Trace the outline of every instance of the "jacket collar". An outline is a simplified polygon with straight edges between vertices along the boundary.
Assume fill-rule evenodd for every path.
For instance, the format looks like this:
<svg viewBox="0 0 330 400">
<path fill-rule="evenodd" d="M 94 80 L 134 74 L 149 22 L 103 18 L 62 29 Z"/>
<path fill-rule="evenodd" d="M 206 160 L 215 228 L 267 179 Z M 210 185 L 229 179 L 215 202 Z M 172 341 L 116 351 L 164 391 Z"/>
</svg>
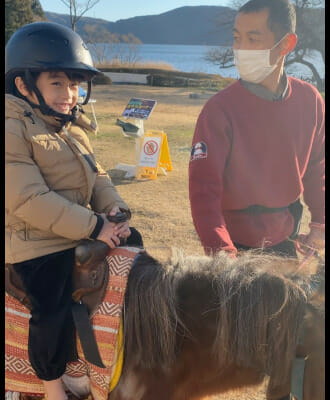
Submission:
<svg viewBox="0 0 330 400">
<path fill-rule="evenodd" d="M 13 118 L 22 119 L 25 114 L 28 113 L 37 117 L 37 118 L 42 120 L 45 124 L 54 128 L 58 131 L 60 130 L 62 126 L 60 120 L 55 117 L 43 115 L 38 108 L 32 108 L 30 104 L 24 100 L 13 95 L 6 94 L 6 108 L 5 113 L 7 118 Z M 68 129 L 70 129 L 71 125 L 78 126 L 91 132 L 95 134 L 97 131 L 97 127 L 94 122 L 90 120 L 84 115 L 84 112 L 81 108 L 77 113 L 77 120 L 73 123 L 69 122 L 64 126 Z"/>
<path fill-rule="evenodd" d="M 70 131 L 71 126 L 77 126 L 89 131 L 90 132 L 95 134 L 97 132 L 97 128 L 94 123 L 94 122 L 90 120 L 84 115 L 84 112 L 81 108 L 77 113 L 77 118 L 75 122 L 68 122 L 64 125 L 66 129 Z M 43 115 L 39 109 L 34 110 L 38 117 L 48 124 L 58 129 L 61 129 L 62 127 L 60 120 L 55 117 L 51 116 L 47 116 Z"/>
</svg>

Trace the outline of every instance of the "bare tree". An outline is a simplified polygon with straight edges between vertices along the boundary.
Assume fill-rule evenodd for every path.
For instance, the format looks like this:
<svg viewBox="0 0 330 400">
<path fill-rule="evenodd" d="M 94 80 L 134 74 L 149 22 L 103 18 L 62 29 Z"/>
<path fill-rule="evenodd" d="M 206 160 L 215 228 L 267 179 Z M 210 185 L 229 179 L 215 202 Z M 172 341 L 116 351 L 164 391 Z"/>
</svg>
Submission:
<svg viewBox="0 0 330 400">
<path fill-rule="evenodd" d="M 76 0 L 59 0 L 68 7 L 69 7 L 70 13 L 70 18 L 71 22 L 72 30 L 75 31 L 77 22 L 78 22 L 83 15 L 97 4 L 100 0 L 89 0 L 85 1 L 80 4 L 80 2 Z"/>
<path fill-rule="evenodd" d="M 96 25 L 92 25 L 86 24 L 84 27 L 85 34 L 84 35 L 85 41 L 93 52 L 93 56 L 98 64 L 103 64 L 108 58 L 108 54 L 112 52 L 112 48 L 115 44 L 121 42 L 117 34 L 113 34 L 104 27 L 100 27 L 100 28 Z"/>
<path fill-rule="evenodd" d="M 314 52 L 318 52 L 321 56 L 324 64 L 325 60 L 325 39 L 324 0 L 293 0 L 292 2 L 296 8 L 297 22 L 297 32 L 298 40 L 296 48 L 285 58 L 285 67 L 296 63 L 302 64 L 311 70 L 312 78 L 303 78 L 315 84 L 320 91 L 324 91 L 324 80 L 315 66 L 308 58 Z M 210 50 L 205 56 L 205 60 L 219 66 L 219 68 L 229 68 L 234 66 L 234 61 L 233 52 L 231 47 L 221 49 L 215 48 Z M 218 22 L 219 25 L 233 27 L 236 13 L 231 12 L 227 12 L 221 16 Z M 247 1 L 241 0 L 234 0 L 231 3 L 232 9 L 237 10 Z"/>
<path fill-rule="evenodd" d="M 86 24 L 84 27 L 84 35 L 85 41 L 89 46 L 98 64 L 103 64 L 106 62 L 110 62 L 113 64 L 126 64 L 135 65 L 139 60 L 138 52 L 141 41 L 131 33 L 127 34 L 128 35 L 122 34 L 112 33 L 104 27 L 99 27 L 95 25 L 90 25 Z"/>
<path fill-rule="evenodd" d="M 138 54 L 139 45 L 143 43 L 136 37 L 131 33 L 126 34 L 128 35 L 122 35 L 122 41 L 125 45 L 125 49 L 126 49 L 125 55 L 122 59 L 122 62 L 127 64 L 134 65 L 138 62 L 140 58 Z"/>
<path fill-rule="evenodd" d="M 313 52 L 317 52 L 320 54 L 324 65 L 325 61 L 325 25 L 324 4 L 324 0 L 296 0 L 292 3 L 295 5 L 297 17 L 297 29 L 298 41 L 295 48 L 286 58 L 285 65 L 288 66 L 295 63 L 299 63 L 309 68 L 312 73 L 312 79 L 309 80 L 315 84 L 320 91 L 324 91 L 324 86 L 325 82 L 317 69 L 309 57 Z"/>
</svg>

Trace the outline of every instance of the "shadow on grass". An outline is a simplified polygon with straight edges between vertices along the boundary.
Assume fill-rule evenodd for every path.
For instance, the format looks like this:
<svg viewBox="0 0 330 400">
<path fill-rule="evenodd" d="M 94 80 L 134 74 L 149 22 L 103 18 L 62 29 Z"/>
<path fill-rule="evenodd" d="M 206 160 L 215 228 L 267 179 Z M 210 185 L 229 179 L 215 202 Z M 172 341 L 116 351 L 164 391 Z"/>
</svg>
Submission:
<svg viewBox="0 0 330 400">
<path fill-rule="evenodd" d="M 133 183 L 143 183 L 148 182 L 152 179 L 136 179 L 135 177 L 127 178 L 125 177 L 126 173 L 127 172 L 116 169 L 111 169 L 107 171 L 107 172 L 111 179 L 114 185 L 117 186 L 129 185 Z"/>
</svg>

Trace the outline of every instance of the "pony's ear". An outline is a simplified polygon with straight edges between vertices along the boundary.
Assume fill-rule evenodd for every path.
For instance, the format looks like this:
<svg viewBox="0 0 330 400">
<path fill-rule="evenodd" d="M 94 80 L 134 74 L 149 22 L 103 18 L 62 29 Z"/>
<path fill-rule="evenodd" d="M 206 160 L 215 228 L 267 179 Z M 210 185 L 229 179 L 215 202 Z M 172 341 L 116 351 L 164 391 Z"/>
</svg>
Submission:
<svg viewBox="0 0 330 400">
<path fill-rule="evenodd" d="M 307 271 L 303 271 L 309 273 L 308 277 L 309 283 L 309 301 L 314 302 L 321 304 L 325 302 L 325 262 L 323 258 L 317 254 L 313 257 L 311 257 L 311 260 L 303 266 L 304 270 L 306 267 Z"/>
<path fill-rule="evenodd" d="M 316 301 L 319 302 L 325 302 L 325 262 L 320 257 L 318 260 L 318 264 L 316 274 L 314 274 L 311 282 L 312 290 L 312 294 L 311 298 Z"/>
<path fill-rule="evenodd" d="M 312 292 L 311 296 L 310 297 L 310 302 L 317 304 L 325 304 L 325 287 L 324 282 L 320 282 L 320 284 L 316 290 Z"/>
<path fill-rule="evenodd" d="M 317 275 L 320 274 L 320 268 L 321 266 L 319 258 L 314 256 L 307 256 L 304 258 L 302 258 L 297 261 L 297 268 L 296 273 L 299 274 L 312 278 L 312 277 Z"/>
</svg>

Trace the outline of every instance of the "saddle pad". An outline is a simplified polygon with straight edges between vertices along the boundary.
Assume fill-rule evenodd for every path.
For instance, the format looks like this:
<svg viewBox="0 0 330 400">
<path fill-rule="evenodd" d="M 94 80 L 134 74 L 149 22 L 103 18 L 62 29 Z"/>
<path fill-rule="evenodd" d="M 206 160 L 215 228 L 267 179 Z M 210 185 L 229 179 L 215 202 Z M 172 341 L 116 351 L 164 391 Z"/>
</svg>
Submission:
<svg viewBox="0 0 330 400">
<path fill-rule="evenodd" d="M 110 383 L 115 370 L 117 354 L 117 337 L 119 329 L 126 286 L 129 272 L 135 258 L 141 249 L 129 247 L 121 247 L 111 250 L 106 258 L 109 269 L 109 280 L 105 296 L 97 311 L 91 321 L 101 357 L 106 368 L 100 368 L 86 361 L 84 357 L 80 342 L 77 335 L 78 361 L 68 363 L 65 374 L 70 377 L 89 377 L 91 393 L 95 400 L 106 400 L 108 396 Z M 29 361 L 28 352 L 28 327 L 30 315 L 28 309 L 15 299 L 6 293 L 5 298 L 5 390 L 35 395 L 44 393 L 43 383 L 35 374 Z"/>
</svg>

